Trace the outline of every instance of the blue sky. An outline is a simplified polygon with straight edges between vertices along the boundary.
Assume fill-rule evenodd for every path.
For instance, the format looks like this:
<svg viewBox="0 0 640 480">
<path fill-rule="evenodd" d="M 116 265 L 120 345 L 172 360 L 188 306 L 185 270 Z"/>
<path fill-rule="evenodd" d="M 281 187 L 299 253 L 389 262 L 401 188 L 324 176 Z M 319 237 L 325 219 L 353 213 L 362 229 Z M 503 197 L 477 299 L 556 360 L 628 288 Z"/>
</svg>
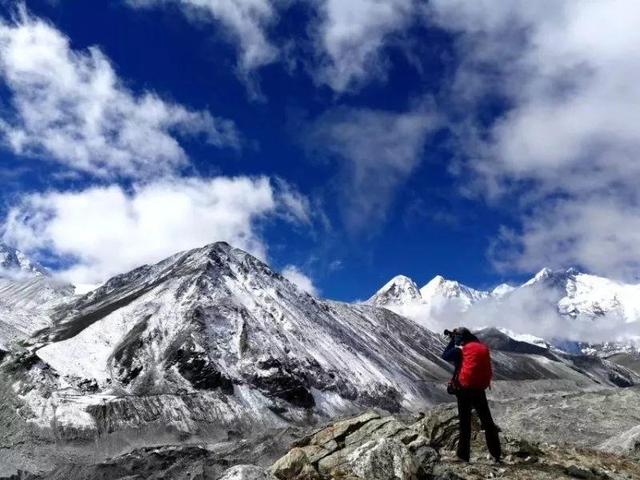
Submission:
<svg viewBox="0 0 640 480">
<path fill-rule="evenodd" d="M 349 300 L 366 298 L 394 274 L 405 273 L 421 284 L 438 274 L 484 289 L 506 280 L 519 281 L 546 265 L 557 268 L 574 265 L 601 274 L 637 279 L 640 252 L 636 153 L 640 138 L 634 100 L 640 100 L 640 88 L 631 79 L 640 72 L 634 23 L 639 13 L 635 3 L 622 1 L 606 10 L 579 2 L 542 2 L 536 6 L 505 2 L 375 0 L 101 1 L 36 1 L 0 3 L 0 161 L 3 186 L 0 201 L 3 240 L 27 251 L 72 281 L 91 284 L 117 272 L 211 241 L 227 240 L 258 255 L 289 276 L 328 297 Z M 615 27 L 597 27 L 605 15 Z"/>
</svg>

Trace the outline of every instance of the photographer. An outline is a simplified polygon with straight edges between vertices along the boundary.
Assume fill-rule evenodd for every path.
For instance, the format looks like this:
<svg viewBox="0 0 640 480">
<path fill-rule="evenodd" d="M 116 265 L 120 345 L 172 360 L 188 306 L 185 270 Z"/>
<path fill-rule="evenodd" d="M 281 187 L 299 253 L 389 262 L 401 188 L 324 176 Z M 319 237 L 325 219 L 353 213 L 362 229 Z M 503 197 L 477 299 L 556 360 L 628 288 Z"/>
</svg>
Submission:
<svg viewBox="0 0 640 480">
<path fill-rule="evenodd" d="M 455 365 L 454 374 L 448 386 L 448 392 L 456 395 L 457 399 L 460 430 L 460 437 L 457 450 L 457 457 L 463 461 L 468 462 L 470 458 L 471 413 L 474 408 L 479 416 L 484 431 L 489 452 L 496 462 L 500 462 L 501 452 L 501 447 L 498 433 L 499 429 L 493 421 L 484 390 L 489 387 L 492 377 L 492 369 L 489 348 L 466 328 L 461 327 L 450 331 L 445 329 L 444 334 L 450 338 L 450 342 L 442 354 L 443 359 Z"/>
</svg>

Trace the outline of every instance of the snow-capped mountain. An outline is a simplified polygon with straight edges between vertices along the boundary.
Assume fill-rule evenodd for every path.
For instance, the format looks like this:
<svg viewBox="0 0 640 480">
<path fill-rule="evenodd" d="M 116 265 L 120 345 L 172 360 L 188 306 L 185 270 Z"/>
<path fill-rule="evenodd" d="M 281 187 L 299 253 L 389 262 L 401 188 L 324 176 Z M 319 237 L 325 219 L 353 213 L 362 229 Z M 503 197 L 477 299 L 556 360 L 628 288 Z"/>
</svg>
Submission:
<svg viewBox="0 0 640 480">
<path fill-rule="evenodd" d="M 385 284 L 381 289 L 368 300 L 368 303 L 378 306 L 384 306 L 389 305 L 410 303 L 422 299 L 421 294 L 415 282 L 409 278 L 403 275 L 398 275 Z"/>
<path fill-rule="evenodd" d="M 549 269 L 543 269 L 520 288 L 541 288 L 556 291 L 558 296 L 558 310 L 560 314 L 574 317 L 583 316 L 592 318 L 610 314 L 620 315 L 625 321 L 630 322 L 640 321 L 640 284 L 627 284 L 614 280 L 594 275 L 582 273 L 574 269 L 563 271 L 553 271 Z"/>
<path fill-rule="evenodd" d="M 476 303 L 489 297 L 490 293 L 473 289 L 458 282 L 446 279 L 439 274 L 418 290 L 416 283 L 408 277 L 395 277 L 364 303 L 380 306 L 411 319 L 423 327 L 440 332 L 444 327 L 451 328 L 450 323 L 441 321 L 443 317 L 450 318 L 465 312 Z"/>
<path fill-rule="evenodd" d="M 232 425 L 273 424 L 335 415 L 375 405 L 390 411 L 418 409 L 446 395 L 434 386 L 450 376 L 450 366 L 439 357 L 444 345 L 442 338 L 391 312 L 371 305 L 356 305 L 319 300 L 304 292 L 252 256 L 221 242 L 201 248 L 180 253 L 155 265 L 145 266 L 111 279 L 91 293 L 56 308 L 52 325 L 39 333 L 30 346 L 29 379 L 20 391 L 32 408 L 44 414 L 38 418 L 43 425 L 55 419 L 58 426 L 77 427 L 98 431 L 106 427 L 95 420 L 96 408 L 110 419 L 111 428 L 158 422 L 190 431 L 203 423 Z M 139 411 L 153 409 L 157 414 L 153 421 L 132 413 L 131 417 L 109 414 L 109 409 Z"/>
<path fill-rule="evenodd" d="M 318 299 L 303 291 L 251 255 L 222 242 L 174 255 L 156 264 L 144 266 L 115 277 L 87 295 L 67 297 L 48 311 L 51 321 L 17 350 L 7 354 L 0 370 L 0 388 L 14 396 L 21 422 L 34 423 L 55 438 L 80 439 L 114 436 L 143 444 L 160 433 L 176 439 L 195 435 L 226 440 L 231 435 L 310 423 L 372 407 L 392 412 L 418 411 L 435 402 L 451 400 L 443 390 L 452 368 L 439 357 L 445 345 L 444 338 L 391 311 L 371 304 L 350 304 Z M 600 359 L 580 367 L 574 358 L 555 354 L 543 346 L 523 350 L 521 344 L 503 340 L 499 331 L 490 334 L 497 346 L 493 356 L 496 379 L 504 382 L 501 391 L 515 393 L 521 380 L 539 380 L 543 389 L 577 389 L 640 383 L 638 375 Z M 429 287 L 442 286 L 442 294 L 456 298 L 474 294 L 462 286 L 440 281 Z M 397 282 L 408 289 L 387 288 L 401 295 L 414 291 L 403 279 Z"/>
<path fill-rule="evenodd" d="M 469 320 L 477 325 L 484 325 L 481 317 L 489 317 L 487 321 L 506 318 L 522 327 L 529 320 L 534 323 L 529 326 L 539 328 L 538 332 L 524 331 L 510 332 L 516 337 L 523 338 L 527 336 L 540 340 L 541 332 L 549 332 L 547 342 L 563 340 L 563 329 L 560 324 L 570 319 L 582 324 L 566 323 L 564 333 L 569 338 L 577 333 L 588 336 L 590 330 L 597 331 L 609 329 L 608 334 L 614 335 L 618 333 L 616 326 L 622 324 L 639 325 L 636 330 L 640 332 L 640 285 L 623 283 L 619 281 L 580 272 L 575 269 L 556 271 L 546 268 L 518 287 L 502 284 L 489 291 L 476 290 L 454 281 L 437 276 L 419 290 L 420 297 L 393 297 L 376 294 L 368 301 L 414 319 L 420 324 L 435 329 L 441 326 L 442 321 Z M 609 354 L 616 351 L 637 351 L 638 347 L 630 347 L 619 340 L 599 344 L 593 340 L 585 340 L 575 346 L 587 353 Z M 630 330 L 628 341 L 633 343 L 638 341 Z M 405 277 L 405 284 L 415 284 L 412 280 Z M 554 313 L 557 321 L 552 326 Z"/>
<path fill-rule="evenodd" d="M 12 279 L 0 278 L 0 349 L 9 350 L 14 342 L 25 339 L 39 330 L 49 325 L 51 321 L 50 311 L 60 303 L 74 294 L 74 289 L 72 285 L 63 283 L 43 275 L 38 275 L 30 278 L 24 277 Z"/>
<path fill-rule="evenodd" d="M 48 275 L 46 269 L 20 251 L 4 244 L 0 244 L 0 277 L 5 276 L 13 276 L 21 274 L 26 274 L 27 276 L 38 275 Z"/>
<path fill-rule="evenodd" d="M 438 275 L 420 289 L 422 301 L 429 303 L 433 303 L 437 301 L 441 301 L 445 299 L 454 300 L 463 308 L 467 308 L 478 301 L 488 297 L 488 293 L 483 291 L 475 290 L 456 281 L 448 280 L 443 277 Z"/>
<path fill-rule="evenodd" d="M 618 314 L 629 322 L 640 321 L 640 284 L 629 284 L 599 276 L 582 273 L 575 269 L 556 271 L 544 268 L 532 278 L 520 286 L 515 287 L 505 283 L 499 285 L 491 291 L 477 290 L 452 280 L 448 280 L 439 275 L 435 277 L 423 287 L 419 289 L 419 295 L 410 287 L 416 285 L 414 281 L 407 277 L 396 277 L 375 294 L 368 302 L 389 307 L 414 303 L 432 303 L 436 300 L 451 299 L 465 309 L 478 302 L 489 299 L 501 299 L 522 290 L 536 289 L 554 292 L 553 301 L 557 304 L 558 312 L 562 315 L 572 316 L 597 317 L 607 314 Z M 400 291 L 398 285 L 406 285 L 408 294 L 400 295 L 388 295 L 391 285 Z"/>
<path fill-rule="evenodd" d="M 387 307 L 415 304 L 434 304 L 448 300 L 452 300 L 459 304 L 461 308 L 466 308 L 478 301 L 489 296 L 488 292 L 479 291 L 466 286 L 456 281 L 448 280 L 439 275 L 435 277 L 419 290 L 415 281 L 405 276 L 401 275 L 393 278 L 372 296 L 366 303 Z"/>
</svg>

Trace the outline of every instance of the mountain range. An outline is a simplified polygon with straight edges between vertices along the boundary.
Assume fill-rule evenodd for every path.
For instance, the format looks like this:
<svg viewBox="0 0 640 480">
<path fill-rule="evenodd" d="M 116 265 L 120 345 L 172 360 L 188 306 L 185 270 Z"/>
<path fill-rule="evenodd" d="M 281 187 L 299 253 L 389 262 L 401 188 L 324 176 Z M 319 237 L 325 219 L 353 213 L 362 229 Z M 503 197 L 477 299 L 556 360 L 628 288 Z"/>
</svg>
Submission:
<svg viewBox="0 0 640 480">
<path fill-rule="evenodd" d="M 12 427 L 0 434 L 0 445 L 20 445 L 7 460 L 14 468 L 32 460 L 33 437 L 23 432 L 36 432 L 37 442 L 63 441 L 85 453 L 86 445 L 92 445 L 92 455 L 105 455 L 152 442 L 182 442 L 205 438 L 226 442 L 296 425 L 308 425 L 371 408 L 397 413 L 419 412 L 434 404 L 450 400 L 444 388 L 452 367 L 439 358 L 447 339 L 394 310 L 398 306 L 435 304 L 439 299 L 454 299 L 459 311 L 469 311 L 487 300 L 500 301 L 543 282 L 567 288 L 554 273 L 539 274 L 534 281 L 511 291 L 481 292 L 438 277 L 421 289 L 406 277 L 397 277 L 366 303 L 347 303 L 315 298 L 246 252 L 221 242 L 176 254 L 156 264 L 146 265 L 112 278 L 90 293 L 76 294 L 73 286 L 58 282 L 34 262 L 14 263 L 0 283 L 0 401 L 9 408 L 0 409 L 0 423 Z M 536 343 L 493 328 L 481 328 L 476 333 L 492 347 L 495 376 L 493 394 L 507 398 L 536 393 L 625 387 L 640 384 L 640 375 L 629 355 L 610 359 L 564 351 L 543 341 Z M 600 296 L 585 304 L 581 289 L 571 297 L 585 310 L 604 306 Z M 568 272 L 564 276 L 577 286 L 586 282 L 579 274 Z M 39 461 L 55 461 L 43 454 Z"/>
<path fill-rule="evenodd" d="M 517 338 L 540 344 L 545 342 L 540 336 L 552 343 L 576 346 L 596 352 L 598 338 L 609 337 L 600 347 L 609 354 L 615 350 L 636 349 L 632 346 L 640 342 L 640 286 L 580 272 L 574 269 L 556 271 L 544 268 L 528 281 L 518 286 L 502 284 L 491 290 L 477 290 L 452 280 L 437 276 L 420 288 L 413 280 L 403 275 L 394 277 L 369 299 L 366 303 L 386 308 L 413 319 L 424 326 L 438 330 L 454 322 L 467 323 L 476 327 L 491 326 L 501 327 L 504 332 Z"/>
</svg>

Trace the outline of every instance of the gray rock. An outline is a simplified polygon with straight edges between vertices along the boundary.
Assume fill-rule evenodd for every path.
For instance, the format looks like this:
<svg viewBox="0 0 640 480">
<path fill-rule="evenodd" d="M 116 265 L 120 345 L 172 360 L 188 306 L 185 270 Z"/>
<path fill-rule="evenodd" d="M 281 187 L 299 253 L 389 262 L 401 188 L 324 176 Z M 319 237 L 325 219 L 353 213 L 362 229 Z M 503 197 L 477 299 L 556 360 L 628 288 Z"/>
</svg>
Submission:
<svg viewBox="0 0 640 480">
<path fill-rule="evenodd" d="M 380 415 L 378 413 L 370 411 L 358 416 L 346 420 L 340 421 L 318 432 L 312 437 L 310 439 L 309 443 L 313 445 L 324 445 L 332 441 L 342 440 L 344 438 L 352 432 L 357 430 L 370 421 L 375 419 L 379 419 Z"/>
<path fill-rule="evenodd" d="M 366 443 L 349 455 L 346 464 L 350 471 L 358 477 L 369 480 L 417 480 L 420 468 L 410 451 L 404 444 L 397 440 L 388 438 L 383 438 Z"/>
<path fill-rule="evenodd" d="M 287 480 L 295 478 L 301 473 L 306 465 L 310 465 L 309 460 L 304 450 L 296 447 L 291 450 L 284 456 L 274 463 L 271 469 L 271 473 L 277 478 L 281 480 Z"/>
<path fill-rule="evenodd" d="M 422 469 L 424 473 L 431 473 L 440 456 L 436 450 L 429 445 L 429 440 L 422 435 L 418 435 L 418 437 L 407 445 L 407 446 L 418 464 Z"/>
<path fill-rule="evenodd" d="M 309 463 L 315 464 L 323 458 L 329 455 L 339 449 L 339 444 L 334 440 L 332 440 L 323 445 L 309 445 L 305 447 L 301 447 L 307 456 Z"/>
<path fill-rule="evenodd" d="M 450 450 L 454 450 L 459 438 L 459 425 L 457 413 L 457 408 L 450 406 L 444 407 L 437 407 L 429 411 L 427 415 L 416 423 L 416 428 L 429 440 L 429 444 L 437 450 L 443 449 Z"/>
<path fill-rule="evenodd" d="M 252 465 L 237 465 L 225 471 L 223 475 L 219 480 L 269 480 L 273 478 L 266 470 L 260 467 Z"/>
<path fill-rule="evenodd" d="M 570 465 L 565 469 L 565 473 L 569 476 L 573 478 L 588 480 L 594 479 L 597 477 L 589 469 L 581 468 L 575 465 Z"/>
<path fill-rule="evenodd" d="M 377 433 L 382 428 L 389 423 L 394 421 L 394 417 L 386 417 L 374 419 L 368 422 L 358 430 L 348 435 L 345 439 L 345 445 L 361 444 L 371 439 L 371 436 Z"/>
<path fill-rule="evenodd" d="M 340 469 L 346 462 L 349 455 L 361 446 L 357 444 L 352 444 L 321 459 L 318 463 L 318 470 L 321 475 L 330 475 L 334 471 Z"/>
</svg>

